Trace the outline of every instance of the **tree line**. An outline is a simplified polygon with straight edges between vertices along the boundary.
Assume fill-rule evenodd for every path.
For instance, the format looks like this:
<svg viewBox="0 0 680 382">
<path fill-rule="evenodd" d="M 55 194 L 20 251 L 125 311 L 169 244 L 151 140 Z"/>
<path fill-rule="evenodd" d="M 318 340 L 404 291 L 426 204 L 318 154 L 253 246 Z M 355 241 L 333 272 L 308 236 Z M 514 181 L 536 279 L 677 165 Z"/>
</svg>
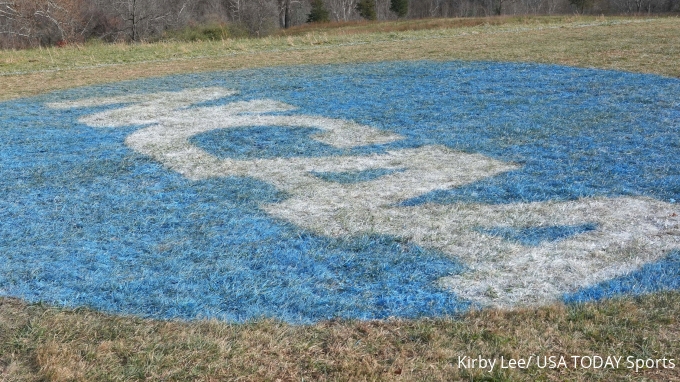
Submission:
<svg viewBox="0 0 680 382">
<path fill-rule="evenodd" d="M 401 18 L 456 17 L 477 17 L 497 15 L 588 13 L 603 14 L 680 13 L 680 0 L 0 0 L 0 48 L 22 48 L 40 46 L 59 45 L 96 39 L 110 42 L 121 41 L 133 42 L 158 39 L 178 31 L 200 28 L 205 38 L 221 38 L 237 36 L 264 36 L 281 29 L 312 22 L 371 20 L 388 20 Z"/>
</svg>

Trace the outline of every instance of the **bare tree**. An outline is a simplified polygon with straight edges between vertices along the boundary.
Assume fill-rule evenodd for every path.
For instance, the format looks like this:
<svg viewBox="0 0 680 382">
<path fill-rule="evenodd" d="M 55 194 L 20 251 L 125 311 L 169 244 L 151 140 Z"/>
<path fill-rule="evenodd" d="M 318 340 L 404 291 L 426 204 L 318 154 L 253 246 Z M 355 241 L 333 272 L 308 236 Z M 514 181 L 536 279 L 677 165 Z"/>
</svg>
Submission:
<svg viewBox="0 0 680 382">
<path fill-rule="evenodd" d="M 291 4 L 292 0 L 279 0 L 277 1 L 279 13 L 279 27 L 288 29 L 291 25 Z"/>
<path fill-rule="evenodd" d="M 326 0 L 326 7 L 329 11 L 334 21 L 348 21 L 357 19 L 358 15 L 356 11 L 356 0 Z"/>
<path fill-rule="evenodd" d="M 391 6 L 390 0 L 375 0 L 375 8 L 377 20 L 382 20 L 393 19 L 397 17 L 390 9 L 390 4 Z"/>
<path fill-rule="evenodd" d="M 524 13 L 526 13 L 539 14 L 543 12 L 543 8 L 544 2 L 548 3 L 546 2 L 549 0 L 544 1 L 542 0 L 524 0 L 523 3 Z"/>
<path fill-rule="evenodd" d="M 49 44 L 82 41 L 89 24 L 87 15 L 88 0 L 14 0 L 12 1 L 0 1 L 0 36 L 3 36 L 2 46 L 11 45 L 18 47 L 33 46 L 39 44 Z"/>
<path fill-rule="evenodd" d="M 409 3 L 408 14 L 408 18 L 420 18 L 439 17 L 446 16 L 445 12 L 449 7 L 448 1 L 457 1 L 455 0 L 411 0 Z"/>
<path fill-rule="evenodd" d="M 171 13 L 156 0 L 116 0 L 112 2 L 108 2 L 100 1 L 104 7 L 105 3 L 109 3 L 112 11 L 116 13 L 123 23 L 123 31 L 128 40 L 136 42 L 160 32 L 170 20 Z"/>
<path fill-rule="evenodd" d="M 46 24 L 51 25 L 53 29 L 58 32 L 59 41 L 80 41 L 87 27 L 88 22 L 83 17 L 84 10 L 88 7 L 84 0 L 50 0 L 39 3 L 39 6 L 35 13 L 36 18 L 45 20 Z"/>
<path fill-rule="evenodd" d="M 504 11 L 503 10 L 504 4 L 507 5 L 507 3 L 512 3 L 515 1 L 513 0 L 495 0 L 494 3 L 494 14 L 497 15 L 502 15 Z"/>
<path fill-rule="evenodd" d="M 227 20 L 227 13 L 224 2 L 220 0 L 174 0 L 174 4 L 173 2 L 166 7 L 176 21 L 177 20 L 182 26 L 195 21 L 202 22 L 218 22 Z"/>
<path fill-rule="evenodd" d="M 224 4 L 228 14 L 228 19 L 237 22 L 241 22 L 241 16 L 244 5 L 245 0 L 225 0 Z"/>
<path fill-rule="evenodd" d="M 241 21 L 251 34 L 258 37 L 267 35 L 274 31 L 278 27 L 279 17 L 279 11 L 276 0 L 247 0 L 242 8 L 240 17 Z"/>
<path fill-rule="evenodd" d="M 311 4 L 309 0 L 277 0 L 279 11 L 279 27 L 288 29 L 287 28 L 305 23 L 311 10 Z"/>
<path fill-rule="evenodd" d="M 30 17 L 28 15 L 32 14 L 32 9 L 27 9 L 26 4 L 16 1 L 10 2 L 0 2 L 0 35 L 5 35 L 13 40 L 17 39 L 28 40 L 32 37 L 33 28 L 33 24 Z"/>
</svg>

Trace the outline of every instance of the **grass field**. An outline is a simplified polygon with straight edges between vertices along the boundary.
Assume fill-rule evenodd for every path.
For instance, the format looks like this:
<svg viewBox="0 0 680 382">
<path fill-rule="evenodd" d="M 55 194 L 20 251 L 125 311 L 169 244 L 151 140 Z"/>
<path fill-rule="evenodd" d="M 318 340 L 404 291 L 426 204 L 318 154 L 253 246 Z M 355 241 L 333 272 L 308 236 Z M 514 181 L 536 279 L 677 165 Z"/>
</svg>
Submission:
<svg viewBox="0 0 680 382">
<path fill-rule="evenodd" d="M 507 310 L 483 310 L 448 319 L 391 320 L 362 322 L 340 320 L 300 326 L 271 321 L 260 321 L 239 325 L 212 321 L 194 322 L 157 321 L 108 315 L 84 309 L 70 310 L 0 298 L 0 381 L 64 380 L 488 380 L 578 380 L 680 380 L 680 292 L 674 291 L 593 303 Z M 680 18 L 535 17 L 412 21 L 302 28 L 266 38 L 187 43 L 177 42 L 131 45 L 92 45 L 0 52 L 0 100 L 10 100 L 73 87 L 174 74 L 272 66 L 400 60 L 482 60 L 545 63 L 649 73 L 680 79 Z M 569 367 L 558 368 L 496 369 L 492 372 L 458 367 L 459 356 L 490 358 L 527 358 L 531 356 L 565 356 Z M 572 356 L 624 357 L 620 369 L 574 368 Z M 623 365 L 626 359 L 674 359 L 675 367 L 631 369 Z"/>
</svg>

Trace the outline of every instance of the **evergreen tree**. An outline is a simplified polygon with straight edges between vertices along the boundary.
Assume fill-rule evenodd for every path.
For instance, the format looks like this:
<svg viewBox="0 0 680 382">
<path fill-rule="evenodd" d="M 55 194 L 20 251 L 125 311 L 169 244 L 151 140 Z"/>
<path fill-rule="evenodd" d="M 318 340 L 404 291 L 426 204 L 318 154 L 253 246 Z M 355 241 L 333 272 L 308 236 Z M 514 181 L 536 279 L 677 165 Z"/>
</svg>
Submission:
<svg viewBox="0 0 680 382">
<path fill-rule="evenodd" d="M 359 0 L 356 5 L 356 9 L 360 15 L 362 17 L 368 20 L 376 20 L 377 17 L 375 9 L 375 0 Z"/>
<path fill-rule="evenodd" d="M 408 12 L 408 0 L 391 0 L 390 3 L 390 10 L 396 13 L 399 18 L 402 18 L 406 16 Z"/>
<path fill-rule="evenodd" d="M 308 16 L 307 23 L 318 22 L 330 22 L 329 13 L 325 8 L 322 0 L 311 0 L 311 11 Z"/>
</svg>

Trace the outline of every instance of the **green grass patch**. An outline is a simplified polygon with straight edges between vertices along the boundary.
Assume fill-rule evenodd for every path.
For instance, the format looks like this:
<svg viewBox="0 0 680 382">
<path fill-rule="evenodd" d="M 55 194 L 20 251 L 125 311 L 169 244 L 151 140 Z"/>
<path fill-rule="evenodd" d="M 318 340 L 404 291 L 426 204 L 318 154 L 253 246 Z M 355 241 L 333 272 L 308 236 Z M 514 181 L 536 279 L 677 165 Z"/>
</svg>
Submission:
<svg viewBox="0 0 680 382">
<path fill-rule="evenodd" d="M 200 41 L 219 41 L 240 38 L 245 38 L 249 36 L 248 31 L 236 24 L 230 23 L 210 23 L 198 25 L 189 25 L 188 27 L 178 30 L 174 30 L 166 32 L 160 41 L 202 42 Z"/>
</svg>

